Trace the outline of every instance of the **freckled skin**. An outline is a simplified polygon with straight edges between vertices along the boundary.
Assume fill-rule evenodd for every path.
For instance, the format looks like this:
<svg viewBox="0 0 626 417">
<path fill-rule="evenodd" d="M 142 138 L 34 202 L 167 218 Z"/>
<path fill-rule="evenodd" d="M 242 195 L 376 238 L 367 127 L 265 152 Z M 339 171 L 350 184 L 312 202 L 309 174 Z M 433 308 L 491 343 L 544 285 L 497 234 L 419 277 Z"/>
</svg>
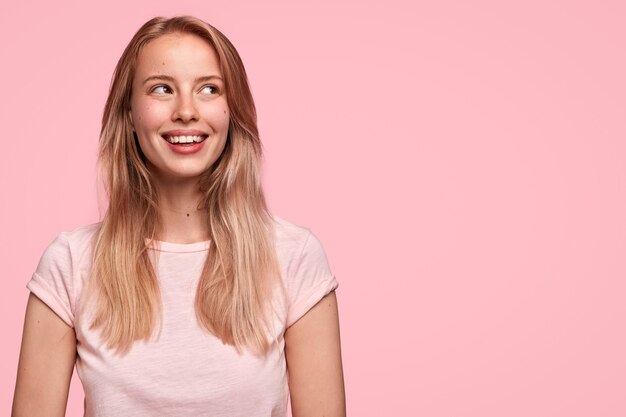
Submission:
<svg viewBox="0 0 626 417">
<path fill-rule="evenodd" d="M 133 81 L 130 118 L 138 137 L 139 144 L 146 158 L 149 169 L 156 174 L 156 181 L 192 180 L 208 170 L 221 154 L 226 142 L 229 124 L 228 107 L 217 54 L 210 44 L 196 35 L 184 34 L 170 34 L 158 38 L 148 43 L 141 52 L 137 61 L 137 70 Z M 161 133 L 175 129 L 196 129 L 206 133 L 208 137 L 200 151 L 190 155 L 183 155 L 175 153 L 163 138 Z M 160 79 L 143 82 L 152 75 L 166 75 L 173 78 L 173 81 Z M 195 81 L 202 76 L 218 76 L 210 80 Z"/>
</svg>

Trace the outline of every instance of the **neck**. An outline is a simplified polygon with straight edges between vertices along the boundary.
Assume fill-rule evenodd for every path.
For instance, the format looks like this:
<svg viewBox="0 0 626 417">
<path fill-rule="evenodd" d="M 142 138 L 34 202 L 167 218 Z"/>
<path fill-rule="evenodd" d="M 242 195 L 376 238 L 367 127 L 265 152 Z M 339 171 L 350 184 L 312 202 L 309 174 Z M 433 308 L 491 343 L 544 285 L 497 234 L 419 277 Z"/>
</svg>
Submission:
<svg viewBox="0 0 626 417">
<path fill-rule="evenodd" d="M 201 208 L 204 196 L 199 189 L 197 179 L 185 179 L 177 181 L 159 181 L 158 185 L 159 193 L 159 210 L 162 221 L 162 229 L 158 240 L 174 243 L 191 243 L 210 239 L 206 222 L 206 211 Z"/>
</svg>

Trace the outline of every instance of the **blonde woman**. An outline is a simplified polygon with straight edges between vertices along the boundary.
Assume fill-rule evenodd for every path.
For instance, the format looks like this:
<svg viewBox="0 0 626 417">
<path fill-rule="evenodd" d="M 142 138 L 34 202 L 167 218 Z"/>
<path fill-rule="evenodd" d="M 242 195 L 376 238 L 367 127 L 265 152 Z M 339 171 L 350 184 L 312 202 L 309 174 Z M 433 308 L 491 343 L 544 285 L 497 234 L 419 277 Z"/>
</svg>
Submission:
<svg viewBox="0 0 626 417">
<path fill-rule="evenodd" d="M 101 128 L 99 161 L 109 196 L 109 206 L 101 222 L 60 233 L 43 254 L 30 282 L 12 416 L 64 416 L 71 376 L 75 364 L 85 392 L 85 416 L 286 416 L 289 395 L 293 417 L 345 416 L 345 403 L 336 295 L 337 281 L 330 271 L 321 242 L 307 229 L 268 213 L 259 176 L 261 151 L 254 104 L 240 57 L 228 39 L 215 28 L 194 17 L 155 18 L 144 24 L 131 40 L 116 66 Z"/>
</svg>

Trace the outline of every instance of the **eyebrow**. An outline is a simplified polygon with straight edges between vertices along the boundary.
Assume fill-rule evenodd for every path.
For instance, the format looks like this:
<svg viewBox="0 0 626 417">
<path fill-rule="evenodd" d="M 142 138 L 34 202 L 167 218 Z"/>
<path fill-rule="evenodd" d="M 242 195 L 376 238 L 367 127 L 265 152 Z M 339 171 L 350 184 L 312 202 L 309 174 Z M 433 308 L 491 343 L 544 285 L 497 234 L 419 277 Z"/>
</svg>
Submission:
<svg viewBox="0 0 626 417">
<path fill-rule="evenodd" d="M 143 85 L 147 83 L 152 80 L 163 80 L 173 82 L 176 80 L 172 77 L 167 75 L 153 75 L 148 77 L 144 80 Z M 202 76 L 195 79 L 195 83 L 212 80 L 213 79 L 217 79 L 221 81 L 222 81 L 222 78 L 217 75 L 210 75 L 208 76 Z"/>
</svg>

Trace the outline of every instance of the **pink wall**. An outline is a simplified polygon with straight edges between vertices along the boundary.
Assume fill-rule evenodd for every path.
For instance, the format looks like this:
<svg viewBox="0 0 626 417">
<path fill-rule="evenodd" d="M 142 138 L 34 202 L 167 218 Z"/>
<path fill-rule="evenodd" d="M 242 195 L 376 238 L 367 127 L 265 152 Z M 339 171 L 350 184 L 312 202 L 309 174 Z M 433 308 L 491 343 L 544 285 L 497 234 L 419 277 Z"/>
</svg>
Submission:
<svg viewBox="0 0 626 417">
<path fill-rule="evenodd" d="M 195 14 L 220 28 L 237 46 L 247 67 L 259 111 L 260 127 L 266 149 L 265 184 L 274 213 L 310 228 L 321 238 L 338 281 L 348 408 L 351 416 L 498 416 L 626 416 L 626 263 L 626 242 L 625 5 L 617 1 L 416 1 L 214 2 L 150 0 L 101 2 L 13 2 L 0 12 L 3 149 L 0 153 L 1 303 L 0 415 L 8 415 L 13 392 L 27 291 L 25 286 L 44 248 L 58 232 L 98 220 L 95 157 L 100 118 L 113 68 L 127 41 L 143 22 L 154 15 Z M 82 391 L 75 375 L 67 415 L 82 416 Z"/>
</svg>

